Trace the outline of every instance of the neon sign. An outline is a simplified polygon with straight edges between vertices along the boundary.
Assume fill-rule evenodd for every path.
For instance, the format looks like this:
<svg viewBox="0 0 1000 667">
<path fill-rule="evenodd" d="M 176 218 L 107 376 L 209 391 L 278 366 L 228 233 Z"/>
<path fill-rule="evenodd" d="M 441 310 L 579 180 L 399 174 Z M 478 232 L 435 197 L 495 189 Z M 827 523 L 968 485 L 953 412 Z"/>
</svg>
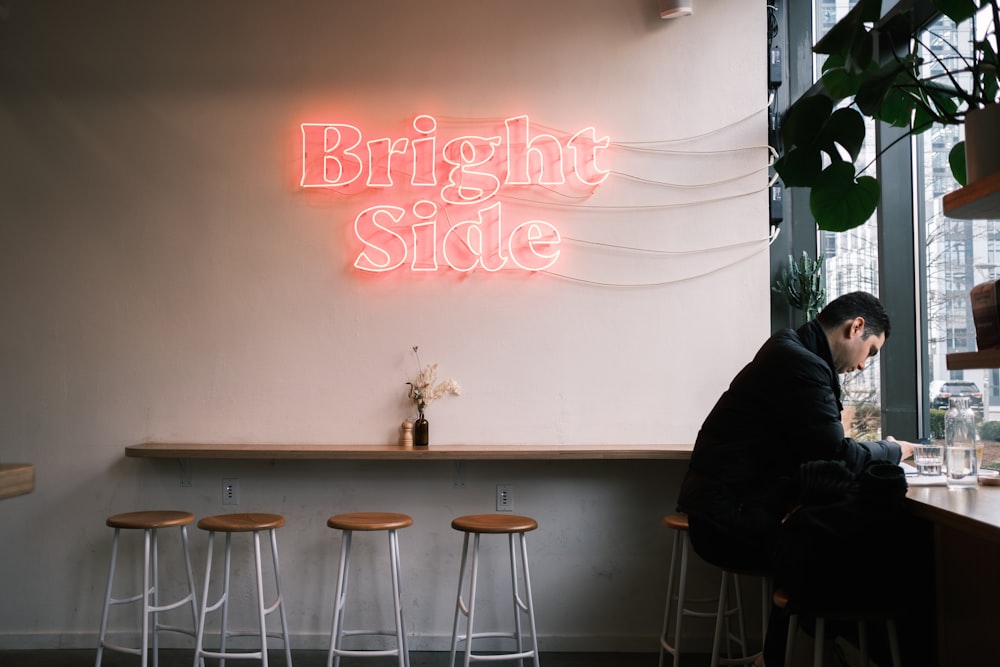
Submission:
<svg viewBox="0 0 1000 667">
<path fill-rule="evenodd" d="M 412 271 L 433 272 L 443 267 L 463 273 L 481 269 L 492 272 L 506 268 L 534 272 L 550 268 L 559 259 L 561 238 L 557 228 L 546 220 L 505 221 L 502 206 L 503 196 L 537 188 L 546 194 L 570 192 L 574 198 L 591 195 L 611 172 L 600 164 L 601 153 L 611 145 L 608 137 L 598 137 L 595 129 L 589 126 L 567 137 L 532 132 L 528 115 L 511 117 L 482 133 L 448 137 L 439 135 L 437 118 L 420 114 L 412 120 L 412 136 L 365 138 L 360 128 L 350 124 L 302 123 L 302 189 L 323 189 L 347 195 L 403 192 L 413 202 L 407 206 L 380 204 L 365 208 L 354 219 L 354 234 L 363 246 L 353 264 L 359 270 L 378 273 L 407 268 Z"/>
</svg>

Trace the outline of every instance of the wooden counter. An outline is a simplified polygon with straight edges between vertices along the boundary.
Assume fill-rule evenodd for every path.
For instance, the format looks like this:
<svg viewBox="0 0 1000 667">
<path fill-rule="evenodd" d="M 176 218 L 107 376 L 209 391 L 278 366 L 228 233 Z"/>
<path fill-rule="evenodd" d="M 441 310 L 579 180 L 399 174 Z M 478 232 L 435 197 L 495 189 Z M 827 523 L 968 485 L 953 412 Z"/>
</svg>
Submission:
<svg viewBox="0 0 1000 667">
<path fill-rule="evenodd" d="M 938 665 L 945 667 L 980 664 L 992 664 L 996 654 L 995 633 L 1000 624 L 1000 610 L 995 603 L 1000 593 L 1000 503 L 1000 486 L 980 486 L 975 489 L 950 491 L 945 487 L 910 487 L 907 494 L 908 504 L 915 514 L 931 522 L 934 528 L 938 643 Z"/>
<path fill-rule="evenodd" d="M 982 485 L 973 490 L 959 490 L 951 491 L 945 486 L 912 486 L 908 489 L 907 498 L 911 508 L 916 515 L 931 521 L 935 525 L 959 530 L 981 539 L 1000 542 L 1000 486 L 986 486 Z"/>
<path fill-rule="evenodd" d="M 35 469 L 33 464 L 19 463 L 9 464 L 0 464 L 0 499 L 31 493 L 34 489 L 35 475 Z"/>
<path fill-rule="evenodd" d="M 659 445 L 434 445 L 424 448 L 405 447 L 397 445 L 326 445 L 170 443 L 148 442 L 125 447 L 125 454 L 130 457 L 188 459 L 269 459 L 273 460 L 300 459 L 322 460 L 327 459 L 350 460 L 591 460 L 595 459 L 650 460 L 660 459 L 689 460 L 693 444 Z"/>
</svg>

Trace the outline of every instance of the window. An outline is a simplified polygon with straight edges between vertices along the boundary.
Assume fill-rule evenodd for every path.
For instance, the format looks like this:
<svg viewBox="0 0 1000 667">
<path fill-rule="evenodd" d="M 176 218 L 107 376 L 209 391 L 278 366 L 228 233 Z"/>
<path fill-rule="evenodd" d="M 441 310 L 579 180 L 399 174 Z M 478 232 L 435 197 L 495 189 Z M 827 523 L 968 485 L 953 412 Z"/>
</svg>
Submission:
<svg viewBox="0 0 1000 667">
<path fill-rule="evenodd" d="M 890 432 L 901 437 L 929 437 L 930 411 L 933 403 L 929 383 L 939 386 L 945 380 L 972 382 L 982 387 L 987 419 L 993 404 L 1000 420 L 1000 372 L 993 370 L 948 371 L 945 354 L 976 349 L 975 332 L 967 293 L 977 283 L 1000 278 L 1000 221 L 963 221 L 944 218 L 941 198 L 958 187 L 951 174 L 947 153 L 964 137 L 960 126 L 936 126 L 911 140 L 912 169 L 882 169 L 879 174 L 884 196 L 879 216 L 899 232 L 909 235 L 907 252 L 915 255 L 916 270 L 892 270 L 894 245 L 880 249 L 878 239 L 886 235 L 875 219 L 848 233 L 817 233 L 814 246 L 825 258 L 825 278 L 828 300 L 856 288 L 891 297 L 893 306 L 910 308 L 913 324 L 910 349 L 919 357 L 914 371 L 913 353 L 901 357 L 893 368 L 890 354 L 879 356 L 883 369 L 874 363 L 866 374 L 845 376 L 845 404 L 869 411 L 878 407 L 887 423 L 908 409 L 912 416 L 904 434 L 890 424 Z M 941 67 L 940 61 L 964 57 L 964 53 L 955 53 L 949 44 L 970 44 L 970 37 L 945 18 L 932 24 L 919 40 L 929 52 L 924 65 L 930 70 Z M 852 0 L 813 0 L 811 17 L 814 35 L 823 35 L 857 3 Z M 788 91 L 790 103 L 816 80 L 824 56 L 816 56 L 811 73 L 792 73 L 801 90 Z M 789 53 L 812 48 L 814 37 L 789 29 Z M 856 163 L 861 167 L 875 162 L 874 128 L 869 126 L 867 134 L 871 143 Z M 813 220 L 792 219 L 794 234 L 816 234 Z M 899 392 L 900 377 L 905 384 L 906 397 L 885 408 L 887 392 Z M 792 23 L 803 25 L 793 14 L 794 0 L 784 0 Z M 902 202 L 887 202 L 886 193 L 903 193 Z M 883 2 L 883 13 L 891 11 L 895 2 Z M 912 221 L 912 229 L 901 229 L 907 219 Z"/>
<path fill-rule="evenodd" d="M 923 306 L 927 314 L 928 338 L 929 380 L 961 380 L 986 387 L 995 392 L 994 371 L 983 369 L 948 371 L 945 354 L 976 350 L 975 332 L 968 295 L 970 289 L 977 283 L 996 278 L 1000 269 L 1000 224 L 996 221 L 955 220 L 944 217 L 941 197 L 959 186 L 952 176 L 947 160 L 951 147 L 963 138 L 962 128 L 958 126 L 936 126 L 922 143 L 922 156 L 925 169 L 917 174 L 918 191 L 923 199 L 924 218 L 918 228 L 924 230 L 923 242 L 927 258 L 925 264 L 927 290 Z M 953 58 L 968 54 L 972 34 L 962 34 L 951 21 L 943 17 L 928 28 L 921 40 L 941 58 Z M 961 47 L 963 53 L 955 54 L 943 39 Z M 931 409 L 941 408 L 941 401 L 932 401 Z M 1000 401 L 994 400 L 987 402 L 1000 406 Z"/>
<path fill-rule="evenodd" d="M 819 231 L 818 245 L 824 256 L 824 281 L 828 301 L 848 292 L 862 290 L 875 294 L 879 293 L 879 271 L 878 228 L 875 216 L 860 227 L 844 232 L 835 233 Z M 843 402 L 847 413 L 878 416 L 880 410 L 880 357 L 875 357 L 863 372 L 843 376 Z M 818 0 L 815 15 L 823 18 L 822 22 L 815 26 L 816 34 L 824 34 L 849 11 L 856 1 Z M 866 129 L 867 145 L 863 148 L 856 164 L 868 167 L 865 173 L 875 174 L 874 124 L 868 120 Z M 845 426 L 849 435 L 856 437 L 879 437 L 880 428 L 872 420 L 846 419 Z M 815 64 L 814 78 L 818 78 L 824 57 L 820 57 Z"/>
</svg>

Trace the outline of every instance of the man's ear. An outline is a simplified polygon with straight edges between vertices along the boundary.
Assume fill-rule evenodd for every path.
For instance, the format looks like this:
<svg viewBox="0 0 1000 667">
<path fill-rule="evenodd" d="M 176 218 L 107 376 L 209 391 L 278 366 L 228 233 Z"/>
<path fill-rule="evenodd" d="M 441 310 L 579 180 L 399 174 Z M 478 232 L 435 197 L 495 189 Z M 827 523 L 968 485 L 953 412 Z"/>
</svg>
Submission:
<svg viewBox="0 0 1000 667">
<path fill-rule="evenodd" d="M 849 338 L 855 335 L 859 335 L 863 336 L 865 329 L 865 321 L 863 317 L 859 316 L 850 321 L 848 335 Z"/>
</svg>

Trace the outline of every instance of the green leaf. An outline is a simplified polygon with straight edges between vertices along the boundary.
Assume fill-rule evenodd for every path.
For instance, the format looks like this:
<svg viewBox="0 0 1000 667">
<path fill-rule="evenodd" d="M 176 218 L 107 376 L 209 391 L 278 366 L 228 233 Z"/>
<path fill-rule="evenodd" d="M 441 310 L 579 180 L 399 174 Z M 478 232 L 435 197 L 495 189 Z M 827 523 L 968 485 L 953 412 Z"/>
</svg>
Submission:
<svg viewBox="0 0 1000 667">
<path fill-rule="evenodd" d="M 881 15 L 881 0 L 861 0 L 817 42 L 813 49 L 814 52 L 830 55 L 837 54 L 843 58 L 843 65 L 848 73 L 855 74 L 867 69 L 872 60 L 873 44 L 870 31 L 865 27 L 865 23 L 872 23 L 878 20 Z"/>
<path fill-rule="evenodd" d="M 857 4 L 822 37 L 817 41 L 813 48 L 813 52 L 828 55 L 839 54 L 845 58 L 857 37 L 858 31 L 863 28 L 861 14 L 864 8 L 864 1 Z"/>
<path fill-rule="evenodd" d="M 855 95 L 865 78 L 866 73 L 872 71 L 875 67 L 874 63 L 863 72 L 850 72 L 846 69 L 844 56 L 838 54 L 833 54 L 828 57 L 823 66 L 821 81 L 833 99 L 844 99 Z"/>
<path fill-rule="evenodd" d="M 882 15 L 882 5 L 881 0 L 861 0 L 860 4 L 861 6 L 861 21 L 869 23 L 873 23 L 879 21 Z"/>
<path fill-rule="evenodd" d="M 895 127 L 910 127 L 914 109 L 913 99 L 898 89 L 890 89 L 886 94 L 877 115 L 880 120 Z M 915 122 L 914 127 L 919 126 Z"/>
<path fill-rule="evenodd" d="M 806 146 L 794 148 L 788 151 L 774 163 L 774 168 L 786 187 L 810 187 L 822 171 L 822 157 L 820 151 L 813 146 Z"/>
<path fill-rule="evenodd" d="M 858 108 L 866 115 L 876 117 L 879 113 L 887 97 L 894 86 L 901 82 L 901 76 L 904 84 L 909 78 L 906 72 L 906 64 L 893 61 L 883 67 L 871 72 L 859 86 L 855 99 Z"/>
<path fill-rule="evenodd" d="M 933 4 L 952 20 L 957 23 L 970 18 L 974 15 L 978 8 L 978 3 L 974 0 L 933 0 Z"/>
<path fill-rule="evenodd" d="M 996 101 L 998 97 L 998 83 L 998 71 L 1000 64 L 996 51 L 989 40 L 974 41 L 974 48 L 979 55 L 979 75 L 983 85 L 982 96 L 984 102 Z"/>
<path fill-rule="evenodd" d="M 925 82 L 923 86 L 923 100 L 935 113 L 938 117 L 938 122 L 948 122 L 952 124 L 960 124 L 960 119 L 956 116 L 962 96 L 953 85 L 936 82 Z"/>
<path fill-rule="evenodd" d="M 921 134 L 931 128 L 934 124 L 935 120 L 922 105 L 917 105 L 914 111 L 914 116 L 912 122 L 912 126 L 911 133 L 915 135 L 917 134 Z"/>
<path fill-rule="evenodd" d="M 956 181 L 962 186 L 967 186 L 966 155 L 966 149 L 965 142 L 961 141 L 954 145 L 949 153 L 948 160 L 953 175 Z"/>
<path fill-rule="evenodd" d="M 853 165 L 848 163 L 834 163 L 824 170 L 810 192 L 810 210 L 820 229 L 837 232 L 845 231 L 859 226 L 865 223 L 875 211 L 880 199 L 880 185 L 874 177 L 862 176 L 856 178 Z"/>
<path fill-rule="evenodd" d="M 790 107 L 783 118 L 781 126 L 781 134 L 784 145 L 790 147 L 812 144 L 818 136 L 823 125 L 829 117 L 833 108 L 833 101 L 823 95 L 814 95 L 801 98 Z"/>
<path fill-rule="evenodd" d="M 820 147 L 827 152 L 834 161 L 841 159 L 834 145 L 838 145 L 848 152 L 852 161 L 856 160 L 864 143 L 866 132 L 864 118 L 858 111 L 850 107 L 845 107 L 835 111 L 823 126 L 819 138 Z"/>
</svg>

